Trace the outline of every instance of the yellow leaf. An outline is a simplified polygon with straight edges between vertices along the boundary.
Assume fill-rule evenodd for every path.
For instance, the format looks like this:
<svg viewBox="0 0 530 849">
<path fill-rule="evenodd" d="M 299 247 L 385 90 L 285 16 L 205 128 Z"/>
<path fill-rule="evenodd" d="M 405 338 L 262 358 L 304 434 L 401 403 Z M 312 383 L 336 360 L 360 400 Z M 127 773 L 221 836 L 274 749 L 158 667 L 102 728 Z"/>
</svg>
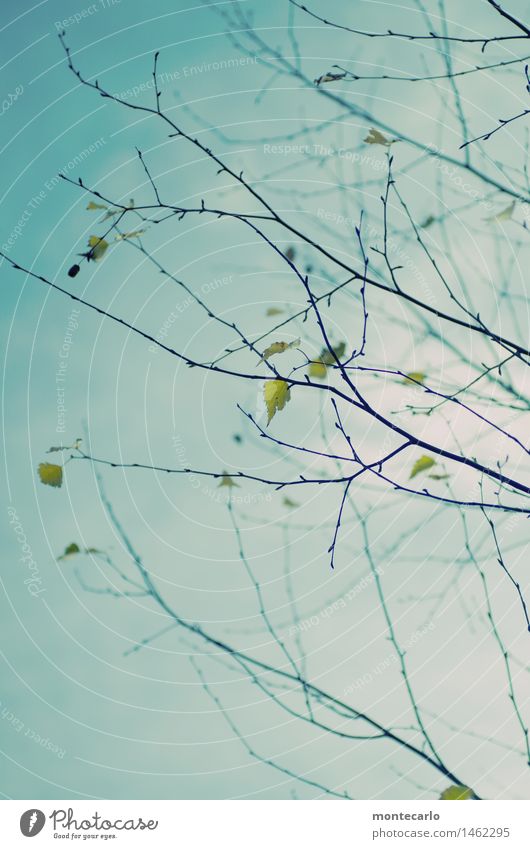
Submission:
<svg viewBox="0 0 530 849">
<path fill-rule="evenodd" d="M 412 383 L 423 383 L 425 379 L 426 374 L 422 372 L 409 372 L 405 377 L 401 383 L 407 384 Z"/>
<path fill-rule="evenodd" d="M 298 338 L 293 341 L 289 343 L 283 341 L 281 342 L 275 342 L 266 348 L 261 359 L 266 360 L 276 354 L 282 353 L 289 349 L 293 348 L 300 344 L 300 339 Z"/>
<path fill-rule="evenodd" d="M 221 480 L 219 483 L 218 487 L 230 487 L 228 488 L 236 487 L 240 486 L 233 480 L 231 476 L 226 473 L 223 473 Z"/>
<path fill-rule="evenodd" d="M 436 461 L 431 457 L 427 455 L 423 455 L 413 465 L 409 479 L 411 479 L 435 465 Z"/>
<path fill-rule="evenodd" d="M 340 342 L 330 350 L 323 348 L 318 360 L 312 361 L 310 364 L 308 372 L 308 376 L 318 379 L 324 379 L 327 374 L 327 366 L 335 365 L 336 361 L 335 357 L 340 360 L 340 358 L 344 355 L 346 348 L 345 342 Z"/>
<path fill-rule="evenodd" d="M 264 398 L 267 410 L 268 416 L 267 424 L 269 424 L 277 411 L 283 410 L 286 404 L 290 399 L 290 392 L 287 383 L 282 380 L 271 380 L 264 383 Z"/>
<path fill-rule="evenodd" d="M 279 315 L 283 313 L 283 310 L 275 307 L 269 307 L 266 312 L 266 316 L 274 316 Z"/>
<path fill-rule="evenodd" d="M 42 483 L 54 487 L 61 487 L 63 478 L 63 468 L 59 465 L 47 463 L 41 463 L 38 468 L 39 477 Z"/>
<path fill-rule="evenodd" d="M 90 249 L 88 258 L 98 261 L 101 260 L 106 251 L 110 244 L 106 240 L 96 236 L 90 236 L 88 242 L 89 247 Z"/>
<path fill-rule="evenodd" d="M 464 786 L 456 785 L 452 785 L 445 790 L 444 790 L 440 796 L 440 800 L 469 800 L 474 798 L 474 793 L 471 788 Z"/>
<path fill-rule="evenodd" d="M 365 136 L 364 142 L 370 144 L 376 144 L 388 147 L 398 140 L 388 138 L 375 128 L 371 128 L 366 138 Z"/>
<path fill-rule="evenodd" d="M 313 378 L 320 379 L 324 379 L 327 374 L 327 367 L 323 362 L 319 361 L 314 361 L 310 363 L 308 371 L 308 376 Z"/>
<path fill-rule="evenodd" d="M 97 210 L 104 209 L 104 210 L 108 209 L 107 205 L 104 204 L 100 204 L 93 201 L 90 201 L 85 209 L 90 210 Z"/>
</svg>

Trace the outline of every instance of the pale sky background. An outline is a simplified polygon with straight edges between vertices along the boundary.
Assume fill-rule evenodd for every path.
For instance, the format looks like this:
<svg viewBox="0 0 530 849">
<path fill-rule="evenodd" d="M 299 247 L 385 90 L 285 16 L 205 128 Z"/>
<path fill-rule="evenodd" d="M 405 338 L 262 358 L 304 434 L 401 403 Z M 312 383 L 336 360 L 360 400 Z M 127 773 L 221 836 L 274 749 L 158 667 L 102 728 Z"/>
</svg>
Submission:
<svg viewBox="0 0 530 849">
<path fill-rule="evenodd" d="M 318 798 L 323 794 L 251 759 L 197 681 L 188 656 L 196 648 L 171 631 L 142 652 L 123 654 L 167 622 L 148 601 L 85 592 L 75 574 L 94 587 L 107 587 L 102 565 L 90 557 L 59 563 L 55 559 L 70 542 L 107 551 L 126 569 L 126 554 L 101 505 L 90 464 L 70 463 L 62 490 L 42 487 L 35 471 L 50 445 L 72 442 L 88 428 L 93 454 L 110 459 L 294 477 L 297 473 L 251 432 L 237 406 L 261 414 L 260 386 L 191 369 L 83 308 L 75 315 L 64 385 L 66 433 L 58 433 L 57 371 L 75 304 L 2 264 L 1 268 L 3 371 L 3 439 L 1 715 L 2 794 L 10 798 Z M 164 0 L 79 3 L 56 0 L 33 5 L 7 0 L 2 4 L 2 98 L 19 93 L 1 114 L 1 234 L 11 257 L 156 335 L 168 328 L 166 342 L 198 359 L 212 359 L 234 342 L 130 246 L 118 243 L 101 263 L 86 265 L 74 281 L 66 273 L 91 234 L 101 232 L 101 217 L 86 210 L 87 193 L 54 179 L 60 170 L 117 199 L 153 200 L 134 148 L 140 147 L 168 202 L 196 205 L 202 197 L 235 208 L 249 203 L 195 151 L 156 123 L 81 88 L 66 66 L 56 32 L 62 25 L 78 66 L 113 91 L 152 104 L 152 53 L 160 49 L 162 105 L 274 199 L 286 216 L 347 257 L 359 257 L 352 227 L 364 208 L 368 246 L 381 243 L 380 195 L 385 185 L 385 152 L 361 143 L 370 126 L 355 116 L 336 122 L 340 110 L 294 80 L 277 77 L 226 39 L 224 21 L 200 3 Z M 510 700 L 499 649 L 488 627 L 480 578 L 460 562 L 462 537 L 459 513 L 394 493 L 365 480 L 351 495 L 361 511 L 373 508 L 370 529 L 374 553 L 422 707 L 442 718 L 427 718 L 447 762 L 470 786 L 489 798 L 528 798 L 530 781 Z M 236 504 L 245 547 L 279 631 L 292 646 L 284 574 L 287 539 L 294 592 L 301 616 L 319 618 L 303 635 L 312 681 L 352 703 L 384 722 L 410 727 L 413 719 L 372 582 L 327 616 L 326 605 L 350 592 L 369 572 L 359 527 L 349 512 L 337 551 L 337 569 L 331 574 L 327 552 L 342 491 L 328 486 L 287 492 L 300 506 L 288 513 L 279 492 L 243 483 Z M 116 512 L 164 593 L 187 619 L 257 655 L 281 662 L 260 621 L 256 597 L 240 559 L 223 491 L 214 482 L 140 471 L 100 470 Z M 418 221 L 453 205 L 460 210 L 444 232 L 432 229 L 433 249 L 445 258 L 448 245 L 484 321 L 523 342 L 528 339 L 525 230 L 510 221 L 495 233 L 485 220 L 511 201 L 462 173 L 463 186 L 402 141 L 393 148 L 407 199 Z M 384 742 L 344 744 L 287 716 L 237 673 L 198 655 L 200 667 L 254 749 L 305 776 L 358 798 L 436 798 L 445 785 L 440 775 Z M 303 308 L 306 296 L 286 267 L 247 229 L 236 223 L 192 216 L 148 229 L 144 246 L 221 313 L 254 334 L 269 328 L 268 307 Z M 395 129 L 458 157 L 459 135 L 447 83 L 367 83 L 332 88 Z M 433 46 L 353 39 L 296 14 L 303 71 L 313 80 L 337 62 L 349 62 L 361 73 L 444 72 Z M 409 331 L 422 326 L 399 302 L 370 295 L 369 364 L 432 372 L 462 386 L 471 372 L 432 339 L 414 349 Z M 502 637 L 520 663 L 513 666 L 519 705 L 530 712 L 529 640 L 518 599 L 496 562 L 485 519 L 473 512 L 469 524 L 490 588 Z M 461 92 L 473 134 L 478 134 L 528 104 L 522 64 L 496 75 L 465 78 Z M 405 418 L 409 426 L 449 445 L 451 424 L 470 453 L 492 464 L 510 451 L 511 468 L 524 473 L 526 459 L 500 436 L 485 439 L 476 419 L 448 414 L 446 419 Z M 314 4 L 320 12 L 362 28 L 424 32 L 427 27 L 414 3 L 364 2 Z M 526 127 L 523 121 L 472 154 L 480 167 L 525 189 Z M 296 392 L 270 428 L 276 437 L 322 449 L 319 398 Z M 447 3 L 450 26 L 482 34 L 514 32 L 485 2 Z M 400 261 L 412 260 L 409 290 L 449 311 L 453 307 L 414 244 L 404 238 Z M 249 2 L 264 38 L 291 57 L 286 2 Z M 498 530 L 515 574 L 529 593 L 526 520 L 502 519 Z M 359 299 L 341 295 L 327 315 L 335 341 L 360 338 Z M 504 46 L 459 50 L 459 68 L 524 56 L 524 41 Z M 354 443 L 371 459 L 379 456 L 385 435 L 377 426 L 349 416 Z M 411 402 L 411 387 L 374 382 L 369 396 L 388 412 Z M 38 567 L 40 595 L 31 597 L 12 519 L 15 514 Z M 315 292 L 325 292 L 337 281 L 336 272 L 302 248 L 300 260 L 313 266 Z M 280 338 L 302 337 L 304 349 L 317 356 L 322 343 L 309 320 Z M 492 362 L 493 350 L 475 337 L 452 333 L 467 355 Z M 503 411 L 498 419 L 524 440 L 529 416 Z M 493 294 L 501 269 L 510 285 L 512 309 Z M 328 119 L 324 131 L 290 142 L 284 136 Z M 475 477 L 452 470 L 456 488 L 473 493 Z M 327 411 L 325 415 L 334 448 L 344 451 Z M 256 371 L 256 356 L 246 353 L 237 364 Z M 433 598 L 458 574 L 458 582 L 439 603 Z M 522 391 L 525 381 L 516 367 L 509 374 Z M 269 147 L 288 144 L 308 145 L 309 151 Z M 407 453 L 403 481 L 417 456 Z M 495 161 L 501 158 L 512 170 L 503 176 Z M 524 222 L 525 209 L 519 203 L 513 217 Z M 336 183 L 348 186 L 338 200 Z M 525 3 L 509 5 L 523 15 Z"/>
</svg>

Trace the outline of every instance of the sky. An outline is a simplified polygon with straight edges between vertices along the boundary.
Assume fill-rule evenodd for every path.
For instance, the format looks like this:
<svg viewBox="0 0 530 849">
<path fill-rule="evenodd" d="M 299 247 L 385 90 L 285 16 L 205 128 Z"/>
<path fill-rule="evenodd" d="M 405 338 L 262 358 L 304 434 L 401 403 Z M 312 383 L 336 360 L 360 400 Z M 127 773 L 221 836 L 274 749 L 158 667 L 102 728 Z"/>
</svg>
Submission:
<svg viewBox="0 0 530 849">
<path fill-rule="evenodd" d="M 326 795 L 252 758 L 201 684 L 188 658 L 192 655 L 254 749 L 317 781 L 364 798 L 435 798 L 443 788 L 439 776 L 384 742 L 346 744 L 293 720 L 233 667 L 204 654 L 204 646 L 171 630 L 140 651 L 138 642 L 168 625 L 166 616 L 148 600 L 98 591 L 121 584 L 96 555 L 56 560 L 70 543 L 105 552 L 126 571 L 132 567 L 123 543 L 104 509 L 93 467 L 87 462 L 69 462 L 61 490 L 42 486 L 36 473 L 50 446 L 82 442 L 96 456 L 121 462 L 269 474 L 300 473 L 297 453 L 263 443 L 239 407 L 264 422 L 261 385 L 190 368 L 131 333 L 2 263 L 1 269 L 3 366 L 2 615 L 0 726 L 3 795 L 8 798 L 320 798 Z M 362 146 L 368 126 L 294 80 L 271 73 L 266 54 L 249 56 L 227 36 L 222 4 L 126 0 L 5 2 L 2 7 L 1 248 L 9 257 L 146 331 L 193 359 L 213 359 L 238 341 L 234 332 L 209 320 L 177 283 L 167 280 L 133 244 L 114 243 L 101 263 L 84 263 L 74 280 L 66 272 L 102 227 L 101 211 L 87 211 L 87 191 L 57 178 L 59 172 L 117 202 L 153 203 L 153 193 L 136 148 L 161 186 L 163 202 L 197 206 L 201 199 L 251 211 L 251 202 L 197 150 L 155 119 L 112 102 L 83 87 L 68 69 L 57 33 L 63 30 L 77 67 L 122 99 L 153 106 L 153 56 L 157 49 L 162 107 L 252 179 L 297 226 L 313 227 L 320 241 L 347 259 L 359 256 L 353 231 L 362 210 L 369 241 L 381 240 L 380 196 L 386 181 L 385 151 Z M 234 534 L 224 489 L 208 478 L 99 467 L 104 491 L 162 592 L 185 616 L 264 658 L 278 658 L 261 621 L 255 587 L 238 554 L 242 544 L 279 630 L 290 640 L 290 577 L 314 680 L 392 723 L 408 726 L 413 721 L 363 548 L 360 525 L 349 516 L 332 573 L 327 552 L 341 495 L 329 486 L 290 495 L 297 504 L 289 513 L 281 494 L 259 484 L 232 491 L 242 539 Z M 367 485 L 354 492 L 354 504 L 367 513 L 376 557 L 415 679 L 448 757 L 490 797 L 527 798 L 530 787 L 523 758 L 510 749 L 520 745 L 520 730 L 509 708 L 501 657 L 488 626 L 480 577 L 459 563 L 461 516 Z M 420 219 L 455 206 L 459 211 L 434 247 L 444 256 L 452 248 L 450 275 L 480 303 L 483 318 L 524 339 L 528 324 L 524 236 L 511 222 L 493 238 L 484 220 L 502 210 L 510 200 L 467 176 L 461 182 L 402 141 L 393 148 L 409 204 Z M 235 221 L 194 215 L 148 225 L 141 244 L 224 318 L 258 334 L 268 327 L 267 309 L 304 309 L 306 294 L 259 236 Z M 459 128 L 445 84 L 367 83 L 333 89 L 404 134 L 458 156 Z M 304 70 L 310 80 L 348 61 L 363 72 L 420 73 L 426 61 L 444 69 L 433 47 L 370 40 L 362 44 L 297 15 Z M 421 326 L 414 312 L 374 296 L 369 352 L 381 367 L 440 370 L 448 380 L 467 380 L 467 366 L 431 337 L 411 346 Z M 473 514 L 469 530 L 479 546 L 505 638 L 517 658 L 519 703 L 529 706 L 528 639 L 513 589 L 496 565 L 484 518 Z M 481 82 L 465 77 L 461 94 L 473 129 L 480 132 L 527 101 L 521 65 Z M 341 3 L 315 5 L 360 27 L 423 31 L 426 25 L 416 5 L 358 1 L 346 13 Z M 323 447 L 321 399 L 295 394 L 282 415 L 281 439 Z M 526 128 L 518 124 L 481 154 L 481 166 L 492 176 L 520 180 L 527 159 Z M 501 436 L 483 438 L 482 427 L 460 410 L 451 420 L 414 420 L 414 426 L 446 444 L 452 428 L 485 459 L 508 451 Z M 263 37 L 290 56 L 289 9 L 284 1 L 249 2 Z M 449 24 L 471 32 L 512 32 L 483 2 L 446 4 Z M 447 308 L 443 287 L 408 240 L 395 253 L 411 273 L 417 293 Z M 334 342 L 358 336 L 363 326 L 359 299 L 343 295 L 326 313 Z M 351 420 L 356 443 L 369 459 L 378 456 L 384 436 L 377 425 Z M 411 400 L 411 387 L 375 383 L 372 396 L 389 411 Z M 297 245 L 320 294 L 338 281 L 330 267 Z M 524 521 L 501 531 L 523 583 Z M 300 335 L 315 357 L 321 346 L 316 326 L 298 321 L 288 340 Z M 506 274 L 516 311 L 498 301 L 494 285 L 498 267 Z M 469 358 L 492 356 L 485 342 L 454 334 Z M 457 58 L 463 70 L 491 57 L 466 48 Z M 509 45 L 490 49 L 492 62 L 524 55 Z M 522 415 L 504 417 L 521 437 L 527 429 Z M 463 493 L 475 484 L 466 470 L 454 481 Z M 256 368 L 256 355 L 246 350 L 237 362 L 248 369 Z M 317 461 L 308 468 L 333 471 L 332 461 Z M 463 738 L 450 729 L 460 723 L 473 733 Z M 327 420 L 332 446 L 341 442 Z M 511 376 L 524 388 L 517 366 Z M 502 748 L 486 742 L 495 734 Z"/>
</svg>

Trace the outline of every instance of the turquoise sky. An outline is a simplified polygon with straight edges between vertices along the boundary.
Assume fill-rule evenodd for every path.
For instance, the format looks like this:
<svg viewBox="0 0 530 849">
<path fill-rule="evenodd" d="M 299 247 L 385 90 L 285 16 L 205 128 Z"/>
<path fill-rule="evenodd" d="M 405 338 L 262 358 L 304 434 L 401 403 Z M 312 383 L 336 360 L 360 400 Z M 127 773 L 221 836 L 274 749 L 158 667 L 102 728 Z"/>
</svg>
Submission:
<svg viewBox="0 0 530 849">
<path fill-rule="evenodd" d="M 259 386 L 188 369 L 170 356 L 2 264 L 0 274 L 2 298 L 3 394 L 2 618 L 0 732 L 4 797 L 19 798 L 314 798 L 320 794 L 250 758 L 201 687 L 188 659 L 194 652 L 254 747 L 317 779 L 367 797 L 408 798 L 418 791 L 395 776 L 398 769 L 439 794 L 439 778 L 386 748 L 346 747 L 293 722 L 234 671 L 201 656 L 204 647 L 170 632 L 143 651 L 128 653 L 139 641 L 168 623 L 145 599 L 125 599 L 85 590 L 108 586 L 101 562 L 91 556 L 56 562 L 68 543 L 105 550 L 125 569 L 131 564 L 102 506 L 93 470 L 88 463 L 69 463 L 63 489 L 42 487 L 35 472 L 50 446 L 83 438 L 100 457 L 172 467 L 255 470 L 272 475 L 282 458 L 267 451 L 236 407 L 262 414 Z M 198 2 L 125 0 L 4 2 L 2 6 L 1 247 L 9 256 L 198 359 L 218 356 L 236 339 L 207 320 L 177 285 L 171 285 L 129 244 L 115 244 L 101 263 L 84 264 L 74 281 L 66 273 L 93 233 L 101 235 L 101 215 L 86 210 L 88 194 L 57 179 L 59 171 L 122 202 L 151 203 L 153 195 L 135 151 L 139 147 L 169 202 L 195 205 L 202 199 L 251 207 L 198 152 L 137 111 L 127 110 L 82 87 L 69 71 L 56 33 L 63 27 L 78 68 L 132 103 L 153 103 L 153 54 L 158 49 L 162 106 L 254 180 L 300 225 L 318 227 L 319 238 L 347 257 L 357 256 L 352 226 L 364 208 L 367 226 L 376 225 L 386 166 L 382 150 L 361 161 L 367 124 L 358 118 L 336 121 L 339 110 L 287 78 L 273 78 L 264 57 L 249 57 L 228 38 L 220 15 Z M 266 654 L 254 591 L 240 561 L 224 493 L 214 481 L 104 468 L 103 485 L 128 533 L 165 593 L 187 618 Z M 435 567 L 449 572 L 456 517 L 412 501 L 392 502 L 370 487 L 355 494 L 359 506 L 374 508 L 373 537 L 401 628 L 434 712 L 444 696 L 456 704 L 473 671 L 491 666 L 492 645 L 463 625 L 458 596 L 431 621 L 423 607 L 404 609 L 401 596 L 426 594 L 441 575 L 424 568 L 433 547 L 450 562 Z M 236 493 L 245 546 L 279 624 L 289 619 L 284 576 L 287 532 L 295 592 L 305 616 L 352 589 L 368 572 L 354 522 L 346 529 L 340 567 L 332 575 L 326 551 L 340 493 L 305 492 L 288 530 L 281 495 L 253 484 Z M 144 237 L 145 247 L 227 319 L 244 322 L 250 333 L 262 332 L 268 307 L 305 307 L 305 295 L 256 236 L 233 222 L 193 217 L 150 226 Z M 388 668 L 400 717 L 399 675 L 389 655 L 380 619 L 373 585 L 305 635 L 314 675 L 340 694 L 366 673 L 372 682 L 357 698 L 384 718 L 393 715 L 385 695 L 389 678 L 373 670 Z M 386 87 L 371 83 L 343 93 L 396 128 L 454 153 L 460 143 L 455 115 L 443 110 L 448 91 L 441 86 Z M 493 261 L 513 263 L 512 286 L 525 295 L 524 249 L 485 233 L 484 218 L 508 204 L 501 192 L 493 192 L 452 224 L 455 255 L 464 261 L 471 291 L 480 293 L 488 319 L 498 314 L 489 279 Z M 327 30 L 298 17 L 305 72 L 313 79 L 337 61 L 357 62 L 357 68 L 395 71 L 444 67 L 439 56 L 391 43 L 366 43 L 358 54 L 345 33 L 332 40 Z M 400 321 L 414 321 L 396 305 L 376 301 L 371 350 L 379 362 L 389 365 L 391 337 L 405 368 L 434 367 L 440 355 L 431 339 L 417 358 Z M 517 109 L 527 96 L 517 67 L 486 87 L 471 82 L 462 90 L 476 130 L 500 110 Z M 417 5 L 358 1 L 333 8 L 358 26 L 425 28 Z M 398 169 L 411 170 L 406 196 L 423 219 L 437 208 L 437 174 L 405 143 L 395 146 Z M 249 2 L 270 44 L 292 54 L 286 2 Z M 302 399 L 285 412 L 286 435 L 321 443 L 319 401 Z M 488 785 L 490 795 L 526 796 L 529 784 L 518 761 L 506 757 Z M 490 8 L 478 2 L 448 4 L 448 17 L 480 33 L 498 26 Z M 512 594 L 494 571 L 492 575 L 501 618 L 524 664 L 529 655 L 512 609 Z M 345 295 L 329 318 L 335 341 L 359 332 L 359 314 Z M 451 736 L 446 746 L 478 782 L 495 749 L 477 753 Z M 508 143 L 514 169 L 525 164 L 525 129 L 517 128 L 491 151 L 486 167 L 497 173 L 496 157 Z M 439 679 L 430 659 L 446 645 L 459 655 L 458 670 Z M 277 149 L 293 131 L 328 120 L 327 130 L 297 140 L 306 150 Z M 492 695 L 485 679 L 457 718 L 465 723 Z M 433 532 L 413 534 L 415 549 L 396 550 L 400 529 L 424 520 Z M 304 253 L 322 293 L 334 282 L 329 270 Z M 369 455 L 380 447 L 380 432 L 360 426 L 356 435 Z M 321 342 L 311 323 L 295 329 L 316 356 Z M 502 326 L 525 333 L 526 304 Z M 470 199 L 454 184 L 443 203 L 463 205 Z M 485 58 L 466 49 L 458 59 L 465 68 Z M 508 46 L 492 54 L 499 61 L 520 54 Z M 476 727 L 487 737 L 490 717 L 480 714 Z M 517 733 L 510 720 L 502 737 L 511 745 Z M 430 271 L 416 259 L 418 287 Z M 479 343 L 466 342 L 468 353 L 486 357 Z M 350 186 L 339 201 L 332 194 L 337 182 Z M 391 389 L 387 404 L 402 404 L 399 390 Z M 366 189 L 352 185 L 369 171 Z M 526 677 L 521 683 L 523 701 L 530 698 Z M 244 367 L 255 368 L 255 357 L 247 352 Z M 446 374 L 458 367 L 447 353 Z M 508 539 L 525 538 L 519 525 Z M 474 432 L 464 423 L 464 440 Z"/>
</svg>

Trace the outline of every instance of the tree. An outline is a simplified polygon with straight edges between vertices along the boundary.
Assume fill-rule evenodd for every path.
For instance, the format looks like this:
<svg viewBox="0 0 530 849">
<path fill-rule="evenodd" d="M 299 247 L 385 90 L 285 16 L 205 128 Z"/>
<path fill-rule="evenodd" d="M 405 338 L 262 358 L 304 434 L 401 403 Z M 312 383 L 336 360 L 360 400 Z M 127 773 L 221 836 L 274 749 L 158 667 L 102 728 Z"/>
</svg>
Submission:
<svg viewBox="0 0 530 849">
<path fill-rule="evenodd" d="M 229 468 L 205 463 L 180 451 L 179 462 L 109 456 L 94 448 L 102 436 L 89 430 L 83 441 L 50 448 L 65 458 L 39 466 L 42 484 L 61 487 L 66 464 L 82 462 L 94 470 L 105 510 L 121 546 L 120 556 L 71 542 L 60 559 L 70 562 L 86 556 L 103 567 L 104 584 L 88 580 L 86 565 L 76 571 L 84 590 L 152 606 L 162 625 L 132 646 L 136 654 L 167 635 L 182 642 L 204 693 L 250 756 L 284 774 L 286 789 L 295 780 L 316 794 L 348 798 L 363 795 L 362 773 L 354 765 L 361 749 L 383 795 L 453 792 L 459 799 L 516 793 L 530 763 L 526 714 L 530 697 L 525 656 L 530 625 L 526 600 L 524 519 L 529 513 L 526 369 L 530 355 L 524 313 L 529 304 L 520 270 L 527 247 L 526 109 L 518 107 L 528 81 L 523 45 L 530 32 L 522 20 L 489 0 L 487 30 L 472 33 L 465 10 L 455 25 L 441 0 L 430 9 L 415 3 L 417 28 L 358 29 L 338 4 L 333 17 L 318 4 L 308 7 L 289 0 L 283 47 L 239 4 L 217 10 L 234 50 L 264 73 L 258 108 L 286 88 L 311 112 L 283 127 L 266 115 L 258 130 L 260 157 L 238 152 L 249 136 L 210 126 L 199 114 L 165 106 L 163 53 L 155 53 L 147 101 L 122 96 L 84 70 L 61 32 L 67 64 L 88 97 L 99 97 L 156 125 L 184 162 L 188 155 L 201 164 L 193 196 L 181 196 L 172 178 L 158 172 L 156 155 L 136 148 L 141 200 L 63 174 L 64 181 L 87 197 L 87 214 L 97 216 L 87 248 L 69 270 L 70 279 L 80 280 L 92 263 L 118 263 L 127 250 L 136 258 L 135 274 L 154 266 L 163 281 L 161 292 L 179 290 L 201 330 L 200 344 L 179 345 L 168 317 L 159 329 L 78 293 L 65 275 L 58 283 L 3 252 L 10 266 L 103 317 L 116 334 L 127 333 L 220 386 L 218 402 L 237 408 L 241 427 L 231 445 L 241 458 Z M 211 483 L 210 496 L 221 498 L 259 621 L 250 626 L 198 623 L 135 541 L 105 489 L 104 469 L 130 469 L 145 488 L 151 472 Z M 269 705 L 271 727 L 278 716 L 329 745 L 342 767 L 291 764 L 289 753 L 260 748 L 256 730 L 238 722 L 238 704 L 217 679 L 218 669 L 235 685 L 243 681 Z M 241 287 L 191 284 L 161 258 L 167 231 L 183 234 L 203 225 L 205 253 L 211 238 L 225 242 L 233 269 L 253 258 L 252 293 L 244 301 Z M 305 536 L 334 588 L 324 596 L 319 581 L 299 558 Z M 493 85 L 511 95 L 505 117 L 493 122 L 483 109 Z M 383 43 L 391 53 L 388 68 L 346 57 Z M 252 526 L 273 523 L 276 536 L 264 558 L 256 546 Z M 314 71 L 314 29 L 337 61 Z M 283 582 L 284 602 L 271 608 L 268 571 Z M 506 761 L 507 791 L 494 790 L 498 751 Z M 177 389 L 180 414 L 200 420 L 196 404 Z M 319 634 L 329 627 L 334 635 L 326 652 L 319 649 Z M 379 661 L 366 663 L 372 639 L 379 643 Z M 477 681 L 461 695 L 461 681 L 474 673 Z M 268 155 L 283 158 L 280 167 L 267 167 Z M 413 114 L 419 96 L 429 111 Z M 389 786 L 388 763 L 399 774 Z"/>
</svg>

